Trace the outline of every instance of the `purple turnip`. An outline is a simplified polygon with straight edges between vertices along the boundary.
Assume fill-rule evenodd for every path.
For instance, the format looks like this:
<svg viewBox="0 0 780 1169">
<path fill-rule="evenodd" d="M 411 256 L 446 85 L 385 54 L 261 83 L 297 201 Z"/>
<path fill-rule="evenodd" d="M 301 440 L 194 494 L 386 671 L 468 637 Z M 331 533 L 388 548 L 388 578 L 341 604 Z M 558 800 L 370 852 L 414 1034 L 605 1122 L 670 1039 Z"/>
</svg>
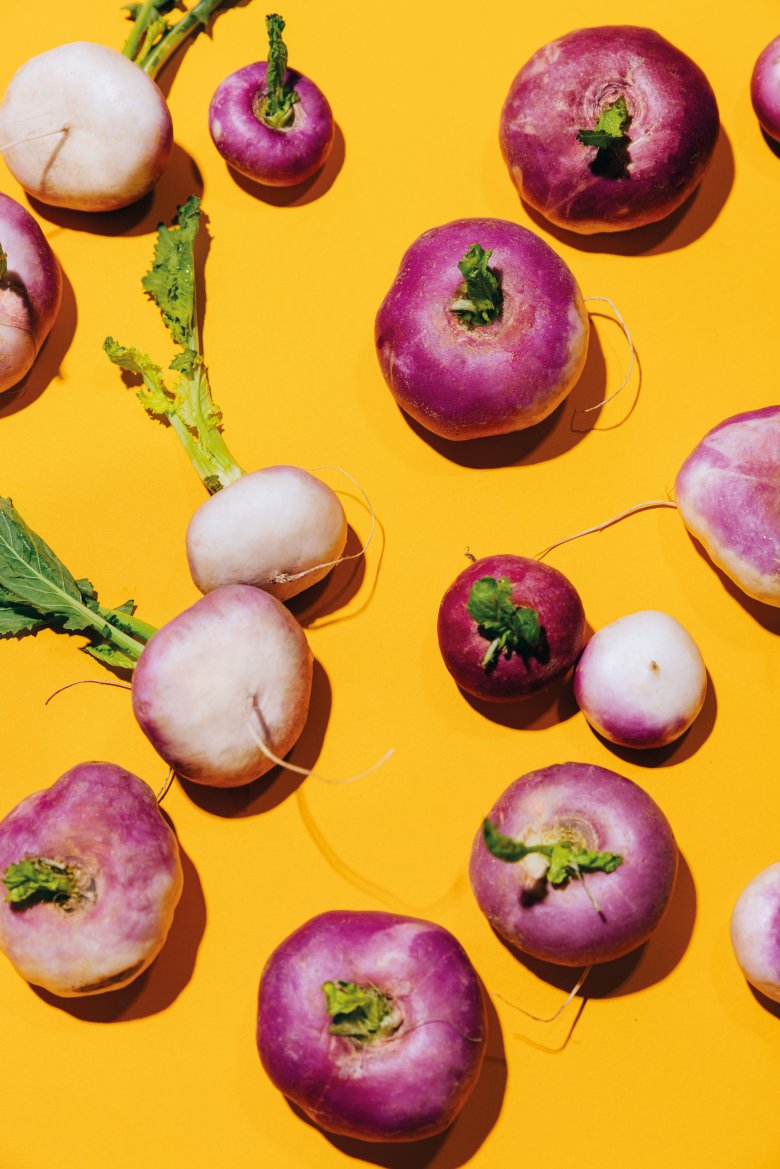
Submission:
<svg viewBox="0 0 780 1169">
<path fill-rule="evenodd" d="M 474 842 L 469 875 L 478 904 L 495 930 L 521 951 L 537 959 L 568 966 L 586 966 L 619 958 L 647 940 L 659 923 L 671 897 L 678 861 L 678 850 L 669 822 L 649 795 L 630 780 L 600 767 L 582 763 L 564 763 L 533 772 L 514 781 L 492 808 Z"/>
<path fill-rule="evenodd" d="M 762 128 L 769 137 L 780 142 L 780 35 L 771 41 L 758 57 L 751 78 L 751 98 L 754 110 Z"/>
<path fill-rule="evenodd" d="M 501 114 L 500 139 L 505 161 L 523 200 L 556 225 L 582 233 L 626 230 L 662 219 L 680 206 L 697 186 L 711 158 L 719 133 L 719 115 L 713 90 L 700 68 L 688 57 L 651 29 L 631 26 L 608 26 L 576 30 L 544 46 L 528 61 L 513 80 Z"/>
<path fill-rule="evenodd" d="M 668 614 L 654 610 L 644 610 L 624 616 L 598 630 L 588 643 L 576 667 L 574 678 L 575 697 L 588 722 L 605 738 L 619 745 L 637 748 L 656 748 L 673 742 L 690 727 L 703 706 L 707 687 L 707 673 L 698 646 L 680 623 Z"/>
<path fill-rule="evenodd" d="M 505 554 L 481 558 L 460 573 L 441 600 L 438 619 L 438 641 L 445 664 L 462 690 L 487 701 L 510 702 L 546 687 L 562 677 L 574 664 L 584 644 L 585 622 L 583 607 L 578 593 L 562 573 L 534 559 Z"/>
<path fill-rule="evenodd" d="M 369 1141 L 407 1141 L 428 1137 L 444 1130 L 460 1111 L 478 1076 L 485 1052 L 486 1013 L 480 981 L 462 947 L 448 931 L 431 922 L 380 912 L 331 911 L 314 918 L 291 934 L 273 953 L 263 969 L 259 991 L 257 1042 L 262 1063 L 273 1084 L 325 1130 Z"/>
<path fill-rule="evenodd" d="M 505 433 L 531 426 L 546 418 L 573 388 L 585 364 L 590 326 L 582 295 L 570 270 L 541 238 L 517 224 L 497 219 L 463 219 L 427 231 L 411 245 L 378 312 L 375 327 L 376 348 L 383 375 L 399 406 L 424 427 L 443 438 L 461 440 Z"/>
<path fill-rule="evenodd" d="M 7 896 L 0 903 L 0 947 L 23 978 L 62 997 L 91 995 L 125 986 L 148 967 L 164 944 L 182 888 L 183 878 L 177 840 L 159 811 L 153 792 L 143 781 L 114 764 L 93 762 L 76 765 L 49 788 L 28 796 L 0 822 L 0 872 Z"/>
<path fill-rule="evenodd" d="M 777 926 L 780 915 L 780 861 L 770 865 L 755 876 L 742 891 L 733 909 L 730 926 L 731 940 L 737 962 L 747 980 L 763 994 L 774 1001 L 780 1002 L 780 937 Z"/>
<path fill-rule="evenodd" d="M 20 381 L 30 369 L 55 321 L 61 301 L 62 279 L 59 264 L 36 221 L 22 206 L 8 196 L 0 193 L 0 392 L 10 388 Z"/>
<path fill-rule="evenodd" d="M 316 85 L 302 74 L 287 69 L 287 50 L 281 35 L 286 23 L 278 14 L 266 16 L 269 45 L 268 61 L 252 63 L 233 73 L 218 86 L 209 108 L 209 129 L 215 146 L 228 163 L 246 177 L 266 185 L 287 186 L 302 182 L 315 173 L 326 161 L 334 140 L 335 125 L 328 101 Z"/>
</svg>

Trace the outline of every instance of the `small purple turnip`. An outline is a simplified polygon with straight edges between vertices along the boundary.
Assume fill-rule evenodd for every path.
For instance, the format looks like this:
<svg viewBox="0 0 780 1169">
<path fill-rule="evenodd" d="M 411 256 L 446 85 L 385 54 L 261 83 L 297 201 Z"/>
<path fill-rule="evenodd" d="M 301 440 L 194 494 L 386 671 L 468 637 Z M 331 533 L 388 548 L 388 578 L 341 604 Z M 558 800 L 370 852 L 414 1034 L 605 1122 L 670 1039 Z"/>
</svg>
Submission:
<svg viewBox="0 0 780 1169">
<path fill-rule="evenodd" d="M 624 616 L 598 630 L 588 643 L 576 667 L 574 678 L 575 698 L 589 724 L 612 743 L 633 748 L 657 748 L 673 742 L 689 728 L 701 710 L 706 695 L 707 673 L 700 651 L 693 639 L 680 623 L 668 614 L 654 610 L 644 610 Z"/>
<path fill-rule="evenodd" d="M 774 140 L 780 142 L 780 36 L 776 36 L 766 47 L 759 56 L 755 64 L 751 79 L 751 98 L 754 110 L 761 126 L 765 133 Z"/>
<path fill-rule="evenodd" d="M 228 163 L 246 177 L 267 185 L 286 186 L 300 183 L 313 175 L 326 161 L 334 141 L 335 125 L 328 101 L 316 85 L 302 74 L 287 69 L 287 50 L 281 35 L 286 23 L 278 14 L 266 16 L 269 45 L 268 61 L 248 65 L 231 74 L 217 88 L 209 108 L 209 129 L 215 146 Z"/>
<path fill-rule="evenodd" d="M 582 371 L 587 355 L 589 321 L 581 293 L 569 268 L 543 240 L 528 229 L 507 221 L 486 218 L 458 220 L 425 232 L 406 251 L 397 274 L 376 316 L 375 341 L 382 373 L 399 406 L 425 428 L 446 439 L 463 440 L 506 433 L 529 427 L 548 417 L 572 389 Z"/>
<path fill-rule="evenodd" d="M 0 194 L 0 393 L 19 383 L 32 366 L 55 321 L 61 301 L 62 277 L 57 259 L 34 218 L 17 202 L 5 194 Z"/>
<path fill-rule="evenodd" d="M 459 574 L 442 599 L 438 619 L 438 641 L 445 664 L 460 688 L 483 700 L 502 702 L 516 700 L 556 682 L 573 666 L 584 644 L 585 620 L 581 598 L 566 577 L 554 568 L 530 558 L 506 554 L 480 558 Z"/>
<path fill-rule="evenodd" d="M 780 862 L 776 862 L 761 871 L 749 882 L 740 895 L 733 909 L 730 926 L 731 940 L 737 962 L 747 980 L 763 994 L 776 1002 L 780 1002 L 780 932 L 777 927 L 780 916 Z"/>
<path fill-rule="evenodd" d="M 568 966 L 583 966 L 609 961 L 626 954 L 647 940 L 660 922 L 670 899 L 677 871 L 678 851 L 669 822 L 649 795 L 631 781 L 604 768 L 582 763 L 563 763 L 532 772 L 516 780 L 494 805 L 474 841 L 469 874 L 478 904 L 493 928 L 519 950 L 537 959 Z"/>
<path fill-rule="evenodd" d="M 125 986 L 149 966 L 164 944 L 182 888 L 182 870 L 176 838 L 161 814 L 148 784 L 114 764 L 92 762 L 76 765 L 51 786 L 24 799 L 0 822 L 0 880 L 8 893 L 0 905 L 0 947 L 24 979 L 63 997 L 91 995 Z"/>
<path fill-rule="evenodd" d="M 267 960 L 260 982 L 256 1040 L 263 1065 L 273 1084 L 324 1130 L 367 1141 L 409 1141 L 431 1136 L 447 1128 L 463 1106 L 478 1077 L 485 1052 L 486 1014 L 481 984 L 463 948 L 447 930 L 430 922 L 383 912 L 330 911 L 310 920 L 286 939 Z"/>
<path fill-rule="evenodd" d="M 583 233 L 626 230 L 660 220 L 679 207 L 697 186 L 713 154 L 719 131 L 719 116 L 714 92 L 702 71 L 692 60 L 651 29 L 624 25 L 579 29 L 545 45 L 523 67 L 512 82 L 501 114 L 500 139 L 505 160 L 522 199 L 557 226 Z"/>
</svg>

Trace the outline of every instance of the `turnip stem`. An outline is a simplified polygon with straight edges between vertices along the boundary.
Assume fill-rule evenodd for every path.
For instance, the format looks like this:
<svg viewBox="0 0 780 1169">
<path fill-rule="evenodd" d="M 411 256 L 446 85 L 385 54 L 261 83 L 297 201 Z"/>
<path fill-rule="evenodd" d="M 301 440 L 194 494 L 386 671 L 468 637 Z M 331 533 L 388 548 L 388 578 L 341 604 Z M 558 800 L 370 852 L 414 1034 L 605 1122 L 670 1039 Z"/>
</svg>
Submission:
<svg viewBox="0 0 780 1169">
<path fill-rule="evenodd" d="M 121 52 L 131 60 L 135 61 L 143 38 L 147 30 L 148 24 L 157 11 L 158 0 L 145 0 L 137 15 L 130 33 Z"/>
<path fill-rule="evenodd" d="M 198 31 L 198 26 L 205 28 L 213 15 L 223 5 L 229 0 L 201 0 L 194 7 L 187 11 L 151 49 L 142 59 L 136 62 L 150 77 L 155 78 L 159 72 L 187 37 Z M 149 0 L 146 0 L 145 8 L 149 5 Z"/>
<path fill-rule="evenodd" d="M 585 529 L 554 542 L 536 555 L 535 559 L 542 560 L 553 550 L 582 536 L 599 532 L 627 517 L 637 512 L 648 509 L 661 507 L 676 508 L 677 504 L 670 500 L 653 500 L 637 504 L 595 526 Z"/>
</svg>

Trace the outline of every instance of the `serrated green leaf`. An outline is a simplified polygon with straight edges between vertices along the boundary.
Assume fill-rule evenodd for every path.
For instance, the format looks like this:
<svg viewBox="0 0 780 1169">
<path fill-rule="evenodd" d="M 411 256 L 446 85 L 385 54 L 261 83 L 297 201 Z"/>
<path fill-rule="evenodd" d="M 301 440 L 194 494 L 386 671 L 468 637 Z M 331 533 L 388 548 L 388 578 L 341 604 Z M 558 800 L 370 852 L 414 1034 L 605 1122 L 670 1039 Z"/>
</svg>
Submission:
<svg viewBox="0 0 780 1169">
<path fill-rule="evenodd" d="M 25 633 L 36 633 L 47 624 L 46 620 L 35 610 L 19 605 L 0 604 L 0 636 L 18 636 Z"/>
<path fill-rule="evenodd" d="M 198 230 L 200 211 L 200 198 L 191 195 L 179 208 L 172 226 L 159 225 L 152 267 L 142 280 L 142 286 L 160 310 L 166 325 L 178 345 L 184 349 L 197 347 L 192 344 L 196 331 L 195 303 L 194 241 Z"/>
<path fill-rule="evenodd" d="M 136 396 L 147 411 L 156 417 L 170 415 L 173 403 L 165 384 L 162 369 L 145 354 L 133 347 L 123 347 L 109 336 L 104 342 L 103 348 L 109 358 L 115 365 L 128 372 L 139 376 L 143 379 L 144 387 L 136 391 Z"/>
<path fill-rule="evenodd" d="M 138 661 L 117 647 L 109 643 L 95 644 L 91 643 L 82 647 L 83 651 L 102 663 L 113 669 L 122 669 L 133 670 Z"/>
<path fill-rule="evenodd" d="M 72 575 L 45 542 L 27 526 L 8 498 L 0 499 L 0 584 L 2 588 L 2 599 L 25 607 L 38 613 L 45 618 L 58 617 L 77 623 L 81 620 L 81 629 L 88 625 L 88 616 L 84 614 L 80 592 Z"/>
</svg>

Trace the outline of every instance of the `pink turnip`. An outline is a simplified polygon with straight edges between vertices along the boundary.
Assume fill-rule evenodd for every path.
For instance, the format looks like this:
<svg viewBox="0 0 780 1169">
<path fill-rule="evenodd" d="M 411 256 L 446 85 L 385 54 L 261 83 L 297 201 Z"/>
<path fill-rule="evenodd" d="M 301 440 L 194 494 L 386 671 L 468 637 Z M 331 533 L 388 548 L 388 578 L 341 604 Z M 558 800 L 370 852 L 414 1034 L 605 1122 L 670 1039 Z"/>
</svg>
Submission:
<svg viewBox="0 0 780 1169">
<path fill-rule="evenodd" d="M 780 862 L 776 862 L 761 871 L 749 882 L 740 895 L 733 909 L 730 926 L 731 940 L 737 962 L 747 980 L 763 994 L 776 1002 L 780 1002 L 780 933 L 777 928 L 780 917 Z"/>
<path fill-rule="evenodd" d="M 571 390 L 581 374 L 587 354 L 589 323 L 582 295 L 570 270 L 541 238 L 517 224 L 495 219 L 462 219 L 427 231 L 410 246 L 376 317 L 375 340 L 381 371 L 399 406 L 424 427 L 443 438 L 461 440 L 510 432 L 532 426 L 547 417 Z"/>
<path fill-rule="evenodd" d="M 626 954 L 647 940 L 659 923 L 671 897 L 679 856 L 671 827 L 655 801 L 633 782 L 601 767 L 580 763 L 563 763 L 535 771 L 516 780 L 493 806 L 475 839 L 471 856 L 470 879 L 478 904 L 495 930 L 521 951 L 537 959 L 568 966 L 583 966 L 608 961 Z"/>
<path fill-rule="evenodd" d="M 480 982 L 462 947 L 448 931 L 430 922 L 381 912 L 330 911 L 308 921 L 285 940 L 268 959 L 260 981 L 256 1040 L 263 1065 L 273 1084 L 325 1130 L 369 1141 L 406 1141 L 428 1137 L 444 1130 L 459 1112 L 476 1081 L 485 1053 L 486 1014 Z"/>
<path fill-rule="evenodd" d="M 61 301 L 62 277 L 57 259 L 35 220 L 22 206 L 8 196 L 0 193 L 0 392 L 9 389 L 21 380 L 32 366 L 55 321 Z"/>
<path fill-rule="evenodd" d="M 755 64 L 751 79 L 751 98 L 754 110 L 762 128 L 770 138 L 780 142 L 780 36 L 776 36 L 766 47 L 759 56 Z"/>
<path fill-rule="evenodd" d="M 701 69 L 681 51 L 650 29 L 625 25 L 578 29 L 547 44 L 535 53 L 513 80 L 501 114 L 500 139 L 505 160 L 522 198 L 554 224 L 579 232 L 620 231 L 660 220 L 680 206 L 699 183 L 713 153 L 719 130 L 718 108 L 712 89 Z"/>
<path fill-rule="evenodd" d="M 7 896 L 0 904 L 0 947 L 23 978 L 62 997 L 91 995 L 125 986 L 148 967 L 164 944 L 182 888 L 182 870 L 176 837 L 160 813 L 151 789 L 135 776 L 112 763 L 81 763 L 50 786 L 26 798 L 0 822 L 0 872 Z"/>
</svg>

